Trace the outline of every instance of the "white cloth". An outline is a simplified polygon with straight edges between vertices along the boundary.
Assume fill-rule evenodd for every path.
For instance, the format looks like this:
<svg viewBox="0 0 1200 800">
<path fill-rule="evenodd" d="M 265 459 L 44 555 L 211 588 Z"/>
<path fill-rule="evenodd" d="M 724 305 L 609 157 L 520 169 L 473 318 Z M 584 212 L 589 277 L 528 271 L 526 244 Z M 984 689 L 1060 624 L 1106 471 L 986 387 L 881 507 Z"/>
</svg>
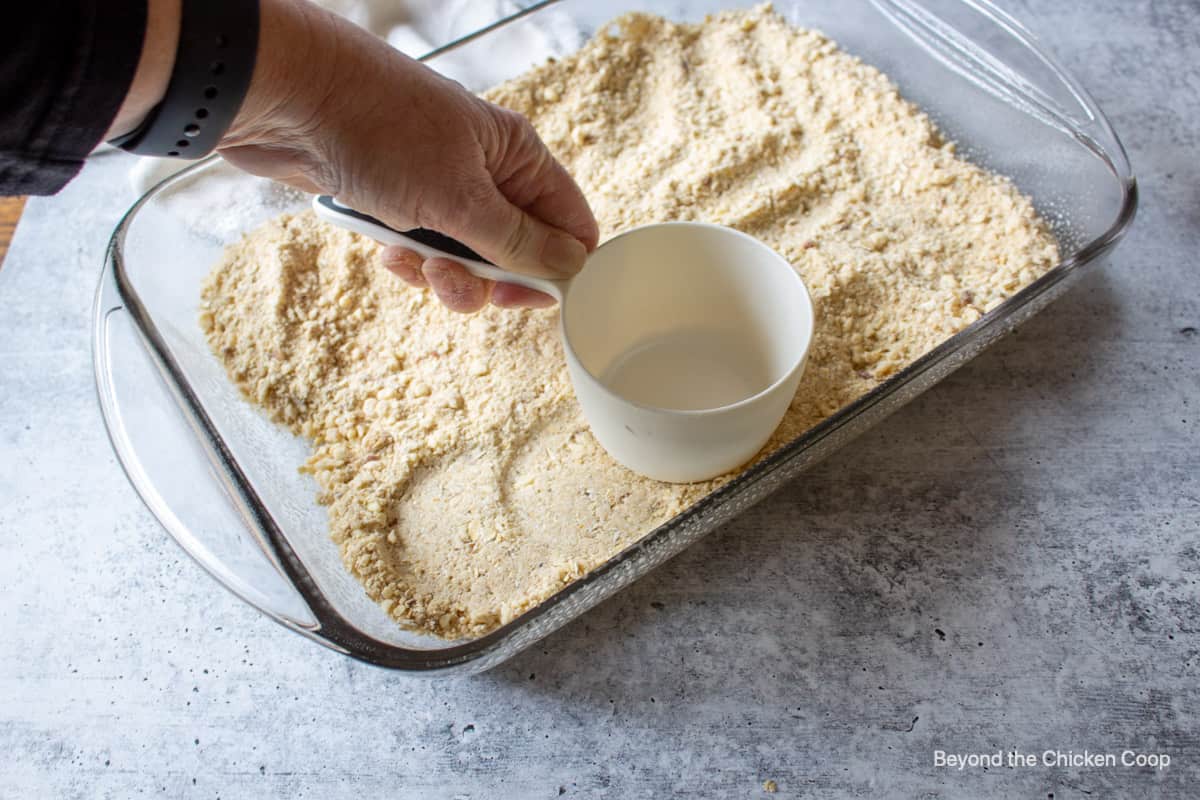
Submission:
<svg viewBox="0 0 1200 800">
<path fill-rule="evenodd" d="M 393 47 L 413 57 L 419 57 L 439 46 L 483 27 L 518 10 L 518 5 L 510 0 L 316 0 L 322 5 L 386 39 Z M 129 177 L 130 184 L 138 196 L 191 163 L 174 159 L 140 158 L 132 168 Z M 487 76 L 494 73 L 495 62 L 490 59 L 504 55 L 491 52 L 488 65 L 475 64 L 469 58 L 449 58 L 442 69 L 470 88 L 479 89 L 488 85 Z M 561 51 L 561 38 L 547 36 L 531 42 L 525 37 L 517 54 L 529 62 L 529 58 Z"/>
</svg>

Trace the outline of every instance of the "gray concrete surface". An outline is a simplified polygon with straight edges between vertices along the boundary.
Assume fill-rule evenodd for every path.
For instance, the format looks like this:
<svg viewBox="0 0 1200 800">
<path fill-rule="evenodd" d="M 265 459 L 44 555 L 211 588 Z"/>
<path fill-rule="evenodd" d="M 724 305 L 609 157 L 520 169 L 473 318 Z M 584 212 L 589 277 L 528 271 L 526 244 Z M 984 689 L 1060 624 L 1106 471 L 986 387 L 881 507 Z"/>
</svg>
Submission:
<svg viewBox="0 0 1200 800">
<path fill-rule="evenodd" d="M 264 619 L 222 590 L 188 560 L 144 510 L 114 462 L 92 394 L 88 308 L 107 235 L 129 199 L 118 187 L 128 164 L 105 156 L 57 199 L 31 201 L 0 281 L 0 797 L 364 798 L 373 796 L 495 798 L 614 796 L 763 797 L 762 781 L 777 781 L 779 797 L 1195 797 L 1200 761 L 1200 474 L 1200 309 L 1196 280 L 1200 233 L 1200 24 L 1194 2 L 1074 2 L 1014 7 L 1093 91 L 1123 137 L 1144 187 L 1140 220 L 1110 263 L 1037 319 L 865 438 L 648 578 L 502 668 L 480 677 L 448 682 L 411 681 L 325 652 Z M 973 753 L 1012 750 L 1169 753 L 1169 768 L 936 767 L 934 751 Z"/>
</svg>

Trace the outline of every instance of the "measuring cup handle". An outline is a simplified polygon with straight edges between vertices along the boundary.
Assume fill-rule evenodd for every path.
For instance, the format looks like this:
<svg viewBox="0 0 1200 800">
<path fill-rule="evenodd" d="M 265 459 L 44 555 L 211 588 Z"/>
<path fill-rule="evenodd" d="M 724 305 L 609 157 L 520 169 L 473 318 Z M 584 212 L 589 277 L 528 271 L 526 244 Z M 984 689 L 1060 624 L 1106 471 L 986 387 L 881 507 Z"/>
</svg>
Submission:
<svg viewBox="0 0 1200 800">
<path fill-rule="evenodd" d="M 390 227 L 378 219 L 345 206 L 330 195 L 319 195 L 313 198 L 312 207 L 317 216 L 325 221 L 371 238 L 383 244 L 404 246 L 427 258 L 443 257 L 451 259 L 463 265 L 468 272 L 477 277 L 521 286 L 548 294 L 560 301 L 564 298 L 564 282 L 537 278 L 505 270 L 487 261 L 466 245 L 439 232 L 422 228 L 400 231 Z"/>
</svg>

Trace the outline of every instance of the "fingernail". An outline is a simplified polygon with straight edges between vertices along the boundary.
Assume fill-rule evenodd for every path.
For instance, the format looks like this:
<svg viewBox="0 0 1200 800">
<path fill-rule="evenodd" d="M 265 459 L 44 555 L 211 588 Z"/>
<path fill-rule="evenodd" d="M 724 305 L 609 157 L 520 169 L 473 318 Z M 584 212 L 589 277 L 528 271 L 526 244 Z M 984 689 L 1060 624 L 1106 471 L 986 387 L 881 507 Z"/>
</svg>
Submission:
<svg viewBox="0 0 1200 800">
<path fill-rule="evenodd" d="M 587 257 L 586 247 L 577 239 L 568 235 L 555 235 L 548 238 L 543 248 L 542 257 L 543 266 L 559 274 L 566 276 L 572 276 L 581 270 Z"/>
</svg>

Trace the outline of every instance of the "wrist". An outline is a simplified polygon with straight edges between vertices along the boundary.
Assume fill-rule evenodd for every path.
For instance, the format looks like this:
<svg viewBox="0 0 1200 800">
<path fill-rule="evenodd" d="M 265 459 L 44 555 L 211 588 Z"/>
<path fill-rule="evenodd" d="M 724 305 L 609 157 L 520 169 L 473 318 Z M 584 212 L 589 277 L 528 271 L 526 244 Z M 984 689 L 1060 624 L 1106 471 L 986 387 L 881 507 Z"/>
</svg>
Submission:
<svg viewBox="0 0 1200 800">
<path fill-rule="evenodd" d="M 182 14 L 181 0 L 148 0 L 146 26 L 142 49 L 132 82 L 124 100 L 105 137 L 106 140 L 123 135 L 137 128 L 147 116 L 163 99 L 170 81 L 179 40 Z"/>
<path fill-rule="evenodd" d="M 303 0 L 261 0 L 259 50 L 254 72 L 240 110 L 221 141 L 219 148 L 230 148 L 276 141 L 282 137 L 293 138 L 311 125 L 325 101 L 331 81 L 331 59 L 325 55 L 317 57 L 317 49 L 325 50 L 337 44 L 328 40 L 336 35 L 338 25 L 329 25 L 327 17 L 340 21 L 330 13 Z"/>
<path fill-rule="evenodd" d="M 171 64 L 165 90 L 141 96 L 150 109 L 132 129 L 109 140 L 111 144 L 138 155 L 200 159 L 215 149 L 239 112 L 253 76 L 259 44 L 259 0 L 150 0 L 150 6 L 163 10 L 172 2 L 179 12 L 173 59 L 164 51 Z M 164 38 L 148 26 L 146 53 L 158 52 L 162 63 Z M 156 69 L 147 74 L 160 78 L 164 70 Z"/>
</svg>

